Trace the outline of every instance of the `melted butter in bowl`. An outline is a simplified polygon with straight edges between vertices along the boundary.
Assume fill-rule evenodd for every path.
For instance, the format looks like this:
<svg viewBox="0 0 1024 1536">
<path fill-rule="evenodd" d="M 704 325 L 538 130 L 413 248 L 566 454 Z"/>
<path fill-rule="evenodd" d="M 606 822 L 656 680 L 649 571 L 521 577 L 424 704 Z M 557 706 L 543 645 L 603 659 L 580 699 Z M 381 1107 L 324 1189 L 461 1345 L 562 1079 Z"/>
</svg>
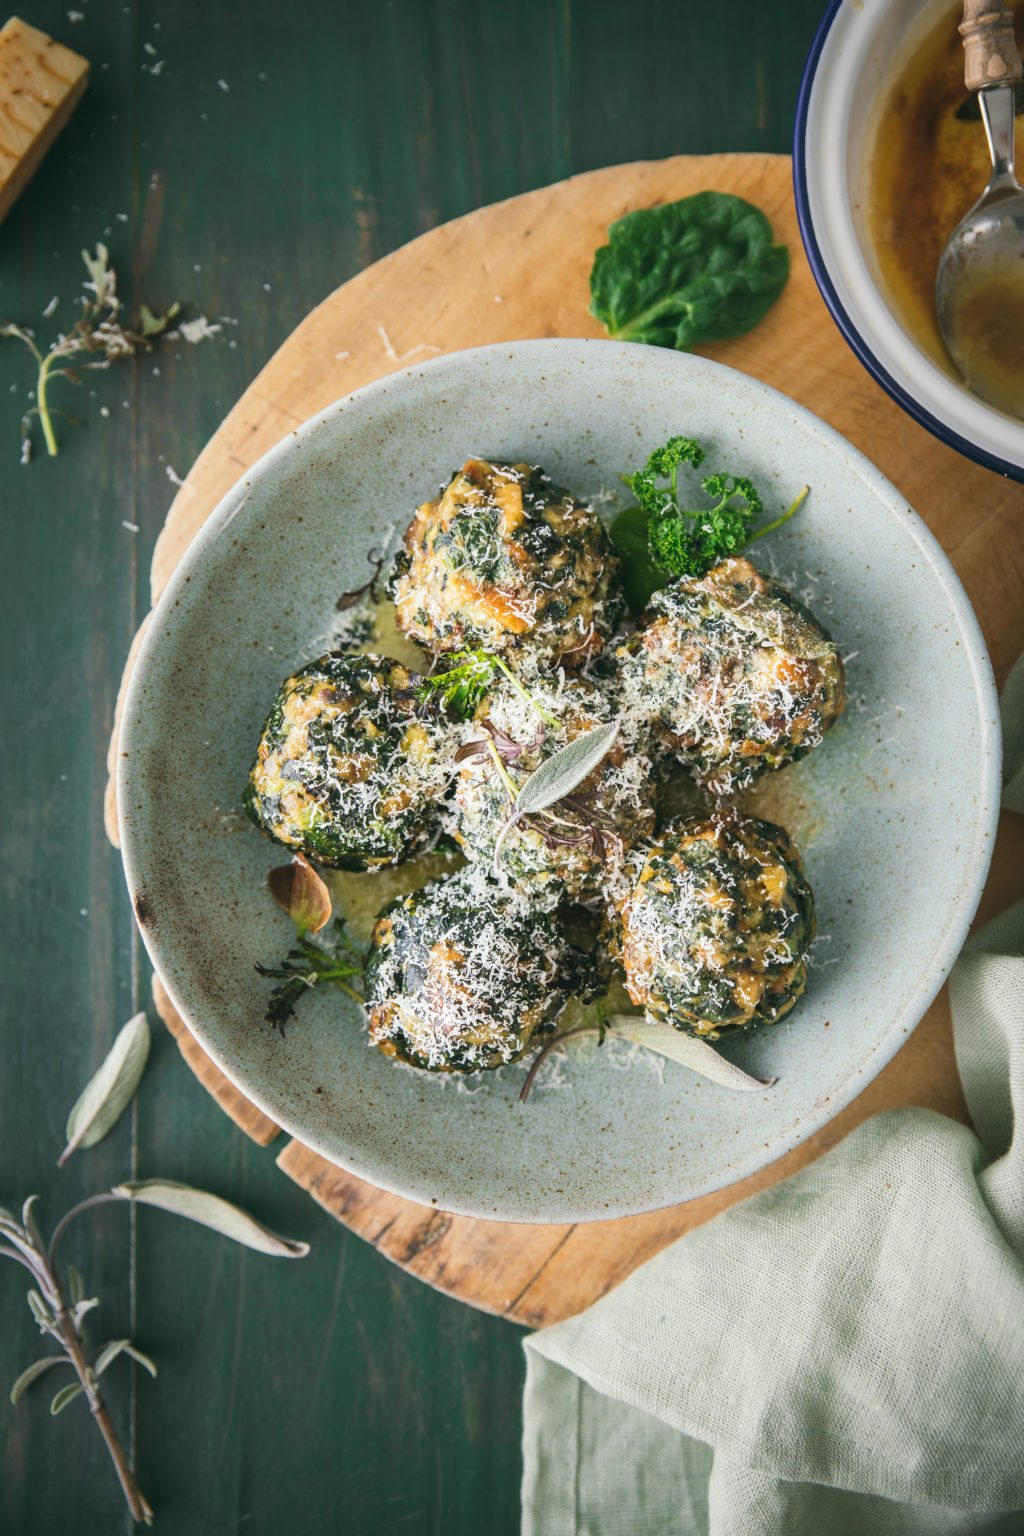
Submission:
<svg viewBox="0 0 1024 1536">
<path fill-rule="evenodd" d="M 976 395 L 1011 415 L 1024 419 L 1024 249 L 1019 253 L 1004 250 L 966 266 L 959 281 L 959 301 L 950 311 L 951 339 L 962 366 L 964 380 Z"/>
<path fill-rule="evenodd" d="M 940 259 L 950 234 L 980 196 L 991 169 L 981 117 L 965 91 L 963 49 L 957 28 L 962 12 L 960 4 L 938 6 L 928 28 L 917 40 L 909 57 L 902 57 L 886 87 L 867 150 L 866 227 L 880 284 L 895 315 L 930 359 L 956 382 L 962 382 L 946 350 L 935 313 L 935 282 Z M 973 359 L 969 382 L 985 400 L 1016 416 L 1024 412 L 1024 276 L 984 265 L 979 282 L 960 307 L 959 350 Z M 1024 0 L 1013 5 L 1018 47 L 1024 47 Z M 987 368 L 982 360 L 990 354 L 994 362 Z"/>
</svg>

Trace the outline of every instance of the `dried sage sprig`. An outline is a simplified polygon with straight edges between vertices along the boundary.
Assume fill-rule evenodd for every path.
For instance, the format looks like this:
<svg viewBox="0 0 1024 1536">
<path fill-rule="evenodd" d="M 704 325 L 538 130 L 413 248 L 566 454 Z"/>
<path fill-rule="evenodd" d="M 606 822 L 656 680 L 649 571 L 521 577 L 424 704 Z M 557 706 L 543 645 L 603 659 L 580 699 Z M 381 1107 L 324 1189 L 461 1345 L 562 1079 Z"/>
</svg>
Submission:
<svg viewBox="0 0 1024 1536">
<path fill-rule="evenodd" d="M 83 1211 L 110 1202 L 147 1204 L 197 1222 L 264 1254 L 295 1259 L 309 1253 L 308 1245 L 275 1234 L 238 1207 L 220 1197 L 167 1180 L 145 1180 L 121 1184 L 79 1202 L 58 1221 L 46 1245 L 32 1209 L 37 1197 L 26 1199 L 19 1219 L 0 1206 L 0 1256 L 18 1262 L 33 1278 L 27 1301 L 41 1334 L 54 1340 L 61 1352 L 44 1355 L 23 1370 L 10 1388 L 10 1401 L 15 1405 L 36 1380 L 56 1366 L 71 1366 L 76 1378 L 60 1387 L 51 1401 L 50 1410 L 54 1416 L 83 1395 L 104 1438 L 134 1520 L 152 1524 L 153 1512 L 139 1488 L 98 1386 L 100 1376 L 123 1354 L 156 1376 L 156 1364 L 129 1338 L 110 1339 L 92 1350 L 83 1333 L 83 1319 L 100 1304 L 97 1297 L 87 1297 L 81 1275 L 68 1263 L 62 1276 L 57 1265 L 58 1246 L 69 1224 Z M 134 1094 L 148 1051 L 148 1026 L 140 1013 L 121 1030 L 107 1058 L 76 1103 L 68 1122 L 69 1142 L 61 1162 L 78 1146 L 91 1146 L 112 1128 Z"/>
<path fill-rule="evenodd" d="M 305 1256 L 309 1250 L 308 1244 L 281 1237 L 264 1226 L 243 1210 L 218 1196 L 172 1181 L 154 1179 L 123 1183 L 113 1188 L 111 1195 L 116 1198 L 131 1200 L 179 1215 L 218 1232 L 245 1246 L 272 1256 L 293 1258 Z"/>
<path fill-rule="evenodd" d="M 22 464 L 28 464 L 31 454 L 31 419 L 38 414 L 48 455 L 55 456 L 59 452 L 48 395 L 49 383 L 57 377 L 80 383 L 79 375 L 66 365 L 79 354 L 90 354 L 95 360 L 78 365 L 87 368 L 106 368 L 116 359 L 151 350 L 155 338 L 170 334 L 168 327 L 181 311 L 176 301 L 163 314 L 155 314 L 144 304 L 140 306 L 140 324 L 138 330 L 122 325 L 115 269 L 110 266 L 108 248 L 100 241 L 93 253 L 81 251 L 89 276 L 84 285 L 86 293 L 79 316 L 69 331 L 61 334 L 44 353 L 30 329 L 10 322 L 0 323 L 0 336 L 20 340 L 30 353 L 37 367 L 35 403 L 22 417 Z M 188 321 L 180 330 L 192 342 L 218 331 L 219 327 Z"/>
</svg>

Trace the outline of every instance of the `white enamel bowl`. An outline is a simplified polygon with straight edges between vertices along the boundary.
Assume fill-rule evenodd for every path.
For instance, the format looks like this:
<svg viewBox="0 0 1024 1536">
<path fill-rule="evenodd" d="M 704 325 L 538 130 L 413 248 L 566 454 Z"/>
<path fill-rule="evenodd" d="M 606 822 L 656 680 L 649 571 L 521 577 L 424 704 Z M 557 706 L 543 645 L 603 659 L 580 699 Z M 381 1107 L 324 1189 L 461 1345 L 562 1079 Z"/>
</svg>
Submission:
<svg viewBox="0 0 1024 1536">
<path fill-rule="evenodd" d="M 801 233 L 812 271 L 832 316 L 855 353 L 883 387 L 913 418 L 960 452 L 1001 473 L 1024 481 L 1024 425 L 974 397 L 924 353 L 889 305 L 867 224 L 869 152 L 888 81 L 943 10 L 954 27 L 961 16 L 956 0 L 833 0 L 819 29 L 807 63 L 799 97 L 794 136 L 794 188 Z"/>
<path fill-rule="evenodd" d="M 563 1222 L 626 1215 L 682 1201 L 742 1178 L 802 1141 L 851 1100 L 904 1042 L 938 988 L 963 939 L 988 866 L 997 807 L 999 747 L 995 691 L 977 623 L 951 566 L 922 522 L 875 469 L 831 429 L 783 395 L 715 363 L 654 348 L 596 341 L 526 341 L 450 355 L 386 378 L 337 403 L 274 448 L 228 495 L 191 545 L 156 609 L 134 668 L 123 717 L 117 784 L 126 875 L 148 949 L 176 1006 L 208 1053 L 249 1098 L 305 1144 L 371 1182 L 425 1204 L 493 1219 Z M 471 452 L 538 464 L 586 499 L 619 486 L 618 475 L 680 430 L 706 442 L 711 466 L 749 474 L 772 509 L 786 506 L 805 482 L 812 492 L 796 519 L 757 547 L 759 563 L 802 592 L 848 656 L 850 709 L 811 757 L 773 777 L 817 897 L 820 936 L 806 994 L 787 1021 L 726 1048 L 755 1075 L 779 1077 L 773 1090 L 743 1096 L 710 1085 L 680 1066 L 618 1043 L 567 1051 L 560 1072 L 541 1076 L 526 1105 L 516 1098 L 525 1068 L 518 1065 L 465 1082 L 400 1068 L 369 1047 L 359 1008 L 334 989 L 309 994 L 283 1040 L 262 1023 L 269 985 L 252 968 L 287 949 L 292 928 L 265 893 L 266 871 L 284 858 L 236 813 L 263 719 L 283 676 L 327 647 L 338 594 L 366 579 L 366 551 L 392 532 L 395 544 L 410 514 Z"/>
</svg>

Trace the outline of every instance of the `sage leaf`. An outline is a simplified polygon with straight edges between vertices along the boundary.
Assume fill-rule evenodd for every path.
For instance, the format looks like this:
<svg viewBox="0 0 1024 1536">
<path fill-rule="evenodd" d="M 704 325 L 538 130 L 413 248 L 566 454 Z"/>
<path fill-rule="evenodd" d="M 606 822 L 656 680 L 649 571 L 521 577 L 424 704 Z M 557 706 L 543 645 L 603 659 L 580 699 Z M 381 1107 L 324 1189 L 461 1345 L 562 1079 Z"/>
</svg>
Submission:
<svg viewBox="0 0 1024 1536">
<path fill-rule="evenodd" d="M 82 1385 L 76 1382 L 64 1387 L 56 1394 L 51 1403 L 50 1408 L 51 1415 L 57 1415 L 73 1400 L 83 1393 L 84 1389 Z"/>
<path fill-rule="evenodd" d="M 770 1088 L 777 1079 L 758 1080 L 718 1054 L 711 1044 L 674 1028 L 671 1024 L 645 1016 L 617 1015 L 608 1021 L 614 1032 L 643 1046 L 678 1062 L 723 1087 L 738 1091 L 756 1091 Z"/>
<path fill-rule="evenodd" d="M 81 255 L 88 271 L 91 282 L 95 289 L 97 297 L 106 292 L 110 277 L 108 248 L 101 242 L 97 242 L 95 258 L 86 250 L 81 250 Z"/>
<path fill-rule="evenodd" d="M 273 1256 L 296 1258 L 305 1256 L 309 1251 L 309 1244 L 284 1238 L 272 1232 L 240 1208 L 217 1196 L 175 1182 L 155 1179 L 117 1185 L 112 1191 L 114 1195 L 171 1212 L 208 1227 L 248 1247 Z"/>
<path fill-rule="evenodd" d="M 619 733 L 619 722 L 615 721 L 594 728 L 579 735 L 544 760 L 519 789 L 514 808 L 517 817 L 538 812 L 551 806 L 578 787 L 606 756 Z"/>
<path fill-rule="evenodd" d="M 272 897 L 289 916 L 300 934 L 320 932 L 332 916 L 332 901 L 325 882 L 302 854 L 297 854 L 290 865 L 276 867 L 269 872 L 267 883 Z"/>
<path fill-rule="evenodd" d="M 140 304 L 140 312 L 141 332 L 142 336 L 147 338 L 160 335 L 166 331 L 169 325 L 180 314 L 180 306 L 179 302 L 173 302 L 165 313 L 158 315 L 154 314 L 145 303 Z"/>
<path fill-rule="evenodd" d="M 28 1304 L 41 1331 L 52 1331 L 52 1315 L 50 1310 L 39 1291 L 33 1288 L 27 1294 Z"/>
<path fill-rule="evenodd" d="M 85 1297 L 84 1282 L 80 1273 L 74 1265 L 67 1264 L 67 1274 L 70 1300 L 73 1306 L 77 1306 Z"/>
<path fill-rule="evenodd" d="M 134 1095 L 148 1056 L 150 1036 L 146 1015 L 140 1012 L 128 1021 L 120 1031 L 105 1061 L 86 1087 L 71 1111 L 66 1127 L 67 1145 L 58 1160 L 58 1166 L 62 1166 L 78 1146 L 88 1147 L 97 1143 L 109 1133 Z"/>
<path fill-rule="evenodd" d="M 12 1405 L 17 1403 L 21 1396 L 34 1381 L 53 1365 L 72 1363 L 65 1355 L 52 1355 L 37 1360 L 18 1376 L 10 1391 L 9 1398 Z"/>
<path fill-rule="evenodd" d="M 157 1367 L 154 1362 L 145 1354 L 130 1343 L 125 1343 L 124 1352 L 145 1368 L 155 1380 L 158 1375 Z"/>
<path fill-rule="evenodd" d="M 99 1299 L 95 1297 L 93 1298 L 83 1299 L 74 1305 L 71 1313 L 74 1324 L 77 1330 L 86 1313 L 99 1306 Z"/>
<path fill-rule="evenodd" d="M 126 1338 L 110 1341 L 103 1346 L 95 1360 L 92 1368 L 95 1376 L 99 1377 L 112 1362 L 116 1358 L 125 1350 L 130 1341 Z"/>
<path fill-rule="evenodd" d="M 32 1206 L 39 1199 L 38 1195 L 33 1194 L 27 1198 L 23 1205 L 22 1216 L 22 1225 L 31 1243 L 39 1250 L 43 1250 L 43 1241 L 32 1212 Z"/>
<path fill-rule="evenodd" d="M 155 1378 L 158 1374 L 156 1365 L 151 1359 L 133 1345 L 129 1339 L 121 1339 L 108 1342 L 101 1350 L 94 1363 L 93 1370 L 96 1377 L 100 1376 L 115 1359 L 123 1353 L 134 1359 L 140 1364 Z"/>
</svg>

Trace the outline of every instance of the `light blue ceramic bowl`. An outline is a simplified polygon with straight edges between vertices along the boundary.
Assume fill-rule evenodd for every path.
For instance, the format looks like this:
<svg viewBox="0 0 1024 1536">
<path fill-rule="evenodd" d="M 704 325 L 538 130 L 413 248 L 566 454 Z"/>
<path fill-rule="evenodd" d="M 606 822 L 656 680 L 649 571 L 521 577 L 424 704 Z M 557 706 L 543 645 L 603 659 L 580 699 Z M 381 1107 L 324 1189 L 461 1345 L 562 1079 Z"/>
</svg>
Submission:
<svg viewBox="0 0 1024 1536">
<path fill-rule="evenodd" d="M 305 1144 L 371 1182 L 425 1204 L 485 1218 L 562 1222 L 632 1214 L 693 1198 L 746 1176 L 802 1141 L 849 1102 L 899 1049 L 938 989 L 966 934 L 989 863 L 998 804 L 999 746 L 996 697 L 981 634 L 957 576 L 924 524 L 866 459 L 808 411 L 755 380 L 698 357 L 605 341 L 524 341 L 445 356 L 373 384 L 340 401 L 275 447 L 228 495 L 189 548 L 153 615 L 132 675 L 121 728 L 118 794 L 126 875 L 149 951 L 177 1007 L 207 1052 L 248 1097 Z M 574 1052 L 520 1104 L 521 1066 L 463 1081 L 401 1069 L 369 1047 L 359 1009 L 334 990 L 306 998 L 284 1041 L 261 1022 L 269 986 L 252 968 L 287 948 L 291 926 L 265 894 L 266 871 L 283 857 L 236 813 L 265 712 L 284 674 L 325 647 L 340 592 L 365 580 L 367 548 L 399 537 L 411 512 L 472 452 L 537 463 L 586 499 L 619 487 L 618 474 L 679 431 L 704 440 L 712 464 L 750 475 L 771 508 L 786 506 L 805 482 L 812 492 L 797 518 L 756 548 L 759 562 L 805 596 L 848 657 L 849 710 L 811 757 L 775 776 L 768 792 L 802 849 L 817 899 L 820 932 L 806 995 L 785 1023 L 729 1045 L 727 1052 L 758 1076 L 777 1075 L 773 1090 L 742 1096 L 708 1084 L 682 1067 L 615 1042 Z"/>
</svg>

